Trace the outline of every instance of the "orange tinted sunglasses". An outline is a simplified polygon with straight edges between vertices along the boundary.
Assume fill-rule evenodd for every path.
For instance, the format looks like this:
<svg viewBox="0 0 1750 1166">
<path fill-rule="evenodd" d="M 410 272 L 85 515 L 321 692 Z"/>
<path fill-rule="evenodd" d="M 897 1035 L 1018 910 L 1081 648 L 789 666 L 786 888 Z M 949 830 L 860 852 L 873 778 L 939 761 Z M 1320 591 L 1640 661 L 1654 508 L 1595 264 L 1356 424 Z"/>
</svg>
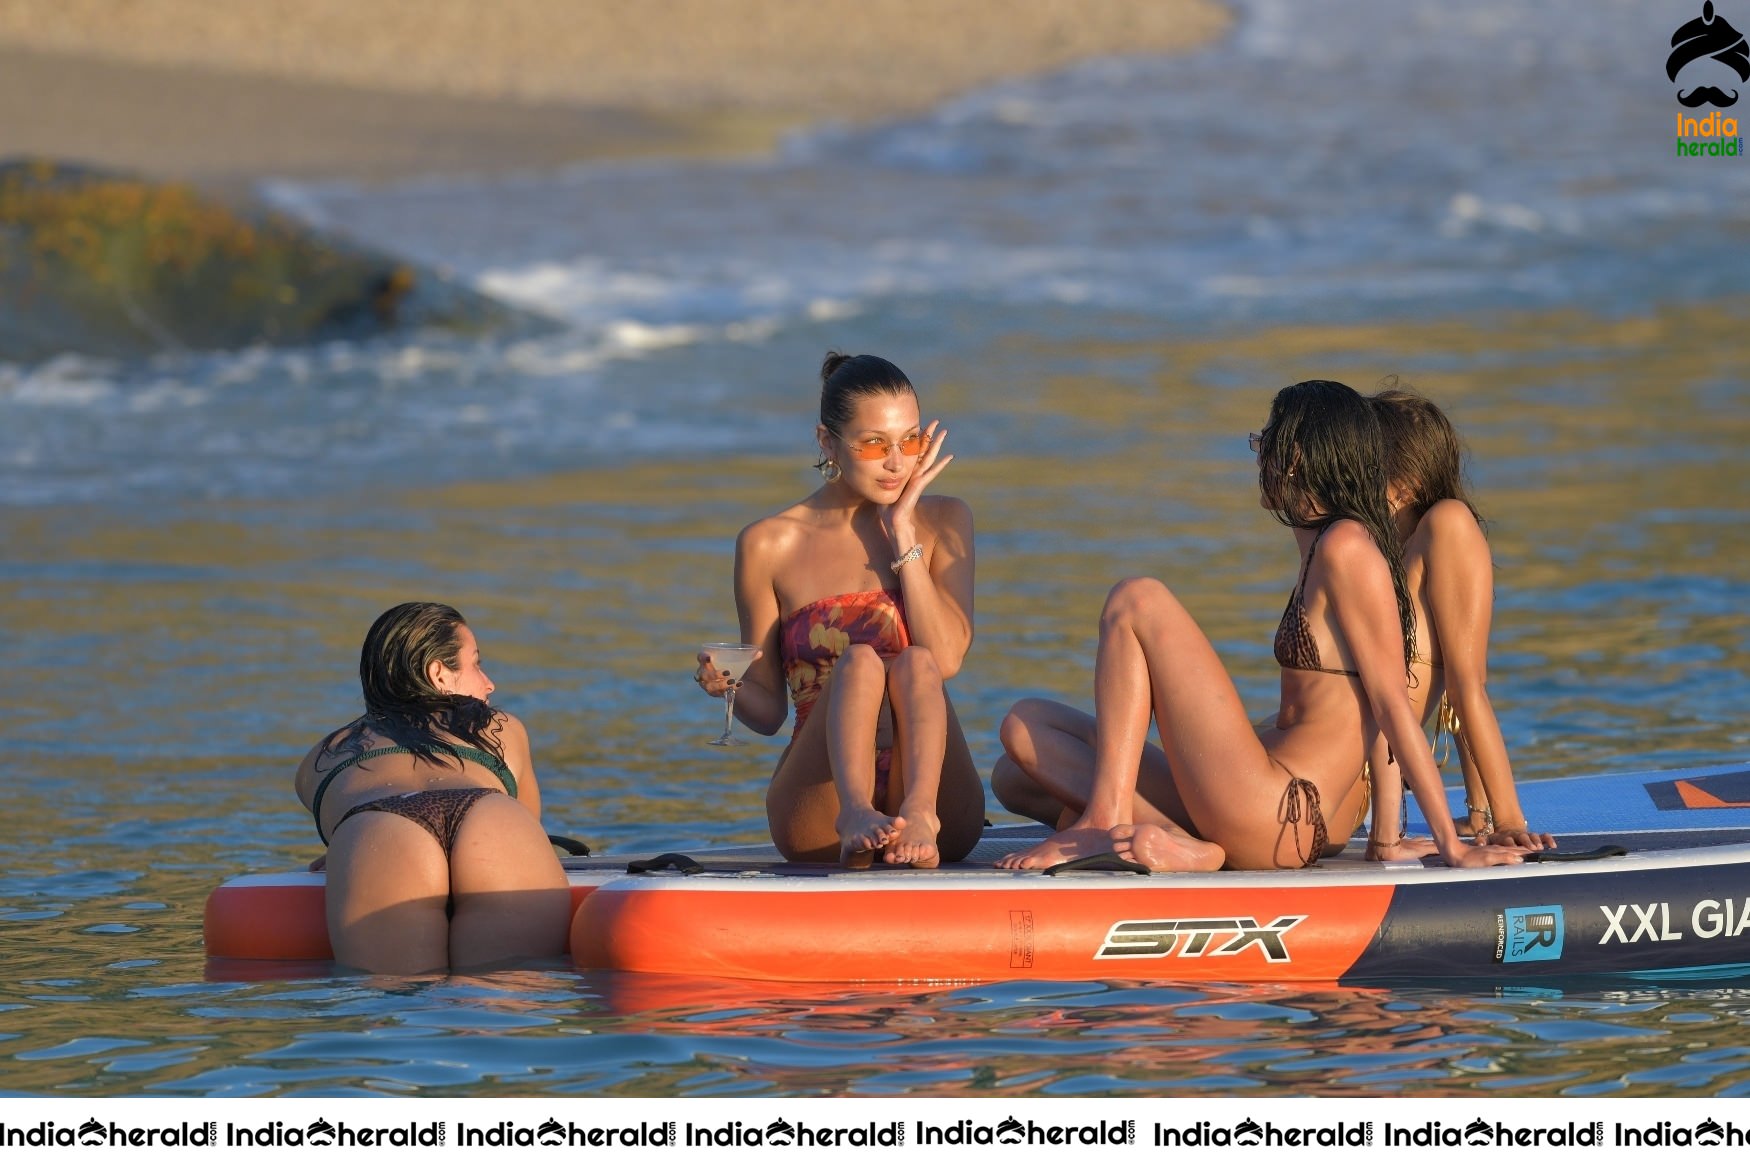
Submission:
<svg viewBox="0 0 1750 1166">
<path fill-rule="evenodd" d="M 845 442 L 852 455 L 859 460 L 871 461 L 884 459 L 892 449 L 897 448 L 902 455 L 912 458 L 919 455 L 928 447 L 930 439 L 922 432 L 905 437 L 897 442 L 890 442 L 880 438 L 872 438 L 864 441 Z"/>
</svg>

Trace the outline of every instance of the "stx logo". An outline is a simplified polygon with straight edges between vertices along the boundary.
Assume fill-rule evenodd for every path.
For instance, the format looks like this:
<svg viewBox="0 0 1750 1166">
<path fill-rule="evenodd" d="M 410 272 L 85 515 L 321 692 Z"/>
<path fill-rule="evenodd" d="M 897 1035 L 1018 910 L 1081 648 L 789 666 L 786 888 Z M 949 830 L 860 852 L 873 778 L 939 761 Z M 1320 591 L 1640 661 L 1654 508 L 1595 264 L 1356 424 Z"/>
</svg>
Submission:
<svg viewBox="0 0 1750 1166">
<path fill-rule="evenodd" d="M 1095 959 L 1160 958 L 1176 953 L 1181 958 L 1234 956 L 1256 945 L 1262 950 L 1268 962 L 1289 962 L 1290 958 L 1282 936 L 1305 919 L 1304 915 L 1278 916 L 1270 924 L 1262 926 L 1252 917 L 1163 920 L 1130 920 L 1113 923 Z M 1213 951 L 1208 948 L 1219 939 L 1224 940 Z"/>
</svg>

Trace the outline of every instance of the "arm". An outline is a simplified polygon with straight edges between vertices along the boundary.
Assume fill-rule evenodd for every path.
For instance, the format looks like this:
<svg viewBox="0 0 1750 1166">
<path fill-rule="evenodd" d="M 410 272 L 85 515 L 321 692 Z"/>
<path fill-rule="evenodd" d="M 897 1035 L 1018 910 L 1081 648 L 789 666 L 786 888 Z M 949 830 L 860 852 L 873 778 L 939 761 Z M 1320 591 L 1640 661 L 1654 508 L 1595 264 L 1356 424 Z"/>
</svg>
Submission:
<svg viewBox="0 0 1750 1166">
<path fill-rule="evenodd" d="M 328 734 L 305 755 L 294 776 L 294 791 L 308 812 L 321 778 L 317 767 L 338 734 Z M 308 871 L 317 872 L 325 870 L 326 860 L 326 850 L 308 865 Z"/>
<path fill-rule="evenodd" d="M 920 529 L 932 537 L 922 561 L 902 564 L 897 571 L 905 604 L 906 622 L 913 643 L 929 649 L 945 681 L 959 672 L 973 638 L 973 603 L 975 563 L 972 511 L 961 499 L 945 497 L 922 498 L 924 491 L 953 460 L 953 455 L 940 456 L 948 432 L 933 421 L 927 431 L 933 438 L 900 498 L 881 516 L 896 560 L 924 541 L 919 536 Z"/>
<path fill-rule="evenodd" d="M 294 778 L 294 792 L 308 812 L 320 779 L 316 771 L 317 761 L 330 743 L 332 735 L 322 739 L 307 753 L 297 768 Z"/>
<path fill-rule="evenodd" d="M 1372 783 L 1369 834 L 1364 857 L 1369 861 L 1388 861 L 1423 858 L 1434 851 L 1433 844 L 1426 838 L 1405 838 L 1402 824 L 1403 777 L 1383 736 L 1376 736 L 1369 750 L 1369 768 Z"/>
<path fill-rule="evenodd" d="M 1393 751 L 1382 734 L 1376 734 L 1368 748 L 1367 765 L 1371 783 L 1368 838 L 1363 858 L 1368 861 L 1397 861 L 1419 859 L 1433 853 L 1435 848 L 1429 839 L 1405 837 L 1403 806 L 1404 782 Z"/>
<path fill-rule="evenodd" d="M 934 529 L 935 541 L 923 561 L 903 565 L 898 572 L 905 603 L 906 623 L 914 643 L 930 649 L 945 681 L 958 673 L 973 639 L 973 602 L 975 567 L 973 521 L 970 507 L 959 498 L 933 497 L 925 505 Z"/>
<path fill-rule="evenodd" d="M 788 689 L 782 672 L 779 645 L 780 602 L 775 588 L 774 567 L 786 532 L 771 518 L 747 526 L 737 538 L 734 571 L 734 589 L 742 642 L 759 645 L 761 652 L 739 682 L 734 710 L 737 719 L 757 733 L 770 737 L 782 727 L 788 714 Z M 720 698 L 727 689 L 720 676 L 708 676 L 705 683 L 706 692 Z"/>
<path fill-rule="evenodd" d="M 499 739 L 505 763 L 515 777 L 517 784 L 516 800 L 530 810 L 536 819 L 540 819 L 542 806 L 538 783 L 532 760 L 532 747 L 525 725 L 517 718 L 501 711 Z"/>
<path fill-rule="evenodd" d="M 1422 521 L 1429 523 L 1428 586 L 1429 617 L 1443 657 L 1447 696 L 1462 728 L 1456 739 L 1467 780 L 1474 773 L 1494 819 L 1497 840 L 1504 836 L 1513 843 L 1538 847 L 1553 845 L 1553 839 L 1530 833 L 1518 801 L 1509 756 L 1487 690 L 1487 646 L 1492 617 L 1492 565 L 1486 540 L 1467 507 L 1451 499 L 1432 508 Z"/>
<path fill-rule="evenodd" d="M 1408 695 L 1402 633 L 1397 616 L 1397 604 L 1387 564 L 1365 529 L 1356 523 L 1341 520 L 1323 539 L 1332 615 L 1351 652 L 1375 720 L 1398 765 L 1398 769 L 1428 821 L 1437 851 L 1449 866 L 1486 866 L 1521 861 L 1516 849 L 1465 845 L 1456 832 L 1431 749 L 1416 719 Z"/>
<path fill-rule="evenodd" d="M 1490 800 L 1482 777 L 1469 750 L 1454 742 L 1458 755 L 1464 782 L 1466 813 L 1456 820 L 1460 833 L 1476 838 L 1486 838 L 1491 833 L 1492 813 Z M 1444 766 L 1445 759 L 1437 751 L 1436 760 Z"/>
</svg>

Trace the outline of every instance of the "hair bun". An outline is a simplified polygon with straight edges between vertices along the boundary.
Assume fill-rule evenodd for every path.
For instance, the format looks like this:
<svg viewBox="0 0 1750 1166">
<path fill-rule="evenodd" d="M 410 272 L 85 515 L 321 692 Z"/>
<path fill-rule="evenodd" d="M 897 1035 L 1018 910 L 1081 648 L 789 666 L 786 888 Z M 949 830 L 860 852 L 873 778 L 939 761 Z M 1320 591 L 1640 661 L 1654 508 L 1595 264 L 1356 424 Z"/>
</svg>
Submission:
<svg viewBox="0 0 1750 1166">
<path fill-rule="evenodd" d="M 822 425 L 835 434 L 844 432 L 853 419 L 856 401 L 864 397 L 885 394 L 907 394 L 915 396 L 915 390 L 903 372 L 886 359 L 871 355 L 850 355 L 830 349 L 821 365 L 821 396 L 820 419 Z"/>
<path fill-rule="evenodd" d="M 837 370 L 852 359 L 850 355 L 834 350 L 828 350 L 820 369 L 820 376 L 823 383 L 829 379 Z"/>
</svg>

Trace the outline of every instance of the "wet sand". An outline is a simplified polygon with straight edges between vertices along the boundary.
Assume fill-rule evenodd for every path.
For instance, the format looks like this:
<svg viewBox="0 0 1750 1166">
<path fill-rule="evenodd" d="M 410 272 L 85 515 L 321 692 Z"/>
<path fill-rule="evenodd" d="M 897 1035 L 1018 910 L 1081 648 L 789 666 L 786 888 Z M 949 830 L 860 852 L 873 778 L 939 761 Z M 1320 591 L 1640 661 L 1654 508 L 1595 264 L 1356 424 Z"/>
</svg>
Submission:
<svg viewBox="0 0 1750 1166">
<path fill-rule="evenodd" d="M 32 153 L 223 184 L 276 175 L 380 180 L 423 173 L 495 173 L 618 157 L 759 153 L 790 128 L 822 120 L 864 120 L 913 113 L 970 89 L 1111 54 L 1182 52 L 1207 44 L 1229 28 L 1228 12 L 1212 0 L 990 0 L 945 6 L 902 0 L 807 4 L 781 0 L 606 2 L 582 7 L 559 0 L 508 0 L 489 8 L 464 0 L 269 0 L 221 9 L 193 0 L 118 6 L 98 0 L 20 0 L 0 7 L 0 156 Z"/>
</svg>

